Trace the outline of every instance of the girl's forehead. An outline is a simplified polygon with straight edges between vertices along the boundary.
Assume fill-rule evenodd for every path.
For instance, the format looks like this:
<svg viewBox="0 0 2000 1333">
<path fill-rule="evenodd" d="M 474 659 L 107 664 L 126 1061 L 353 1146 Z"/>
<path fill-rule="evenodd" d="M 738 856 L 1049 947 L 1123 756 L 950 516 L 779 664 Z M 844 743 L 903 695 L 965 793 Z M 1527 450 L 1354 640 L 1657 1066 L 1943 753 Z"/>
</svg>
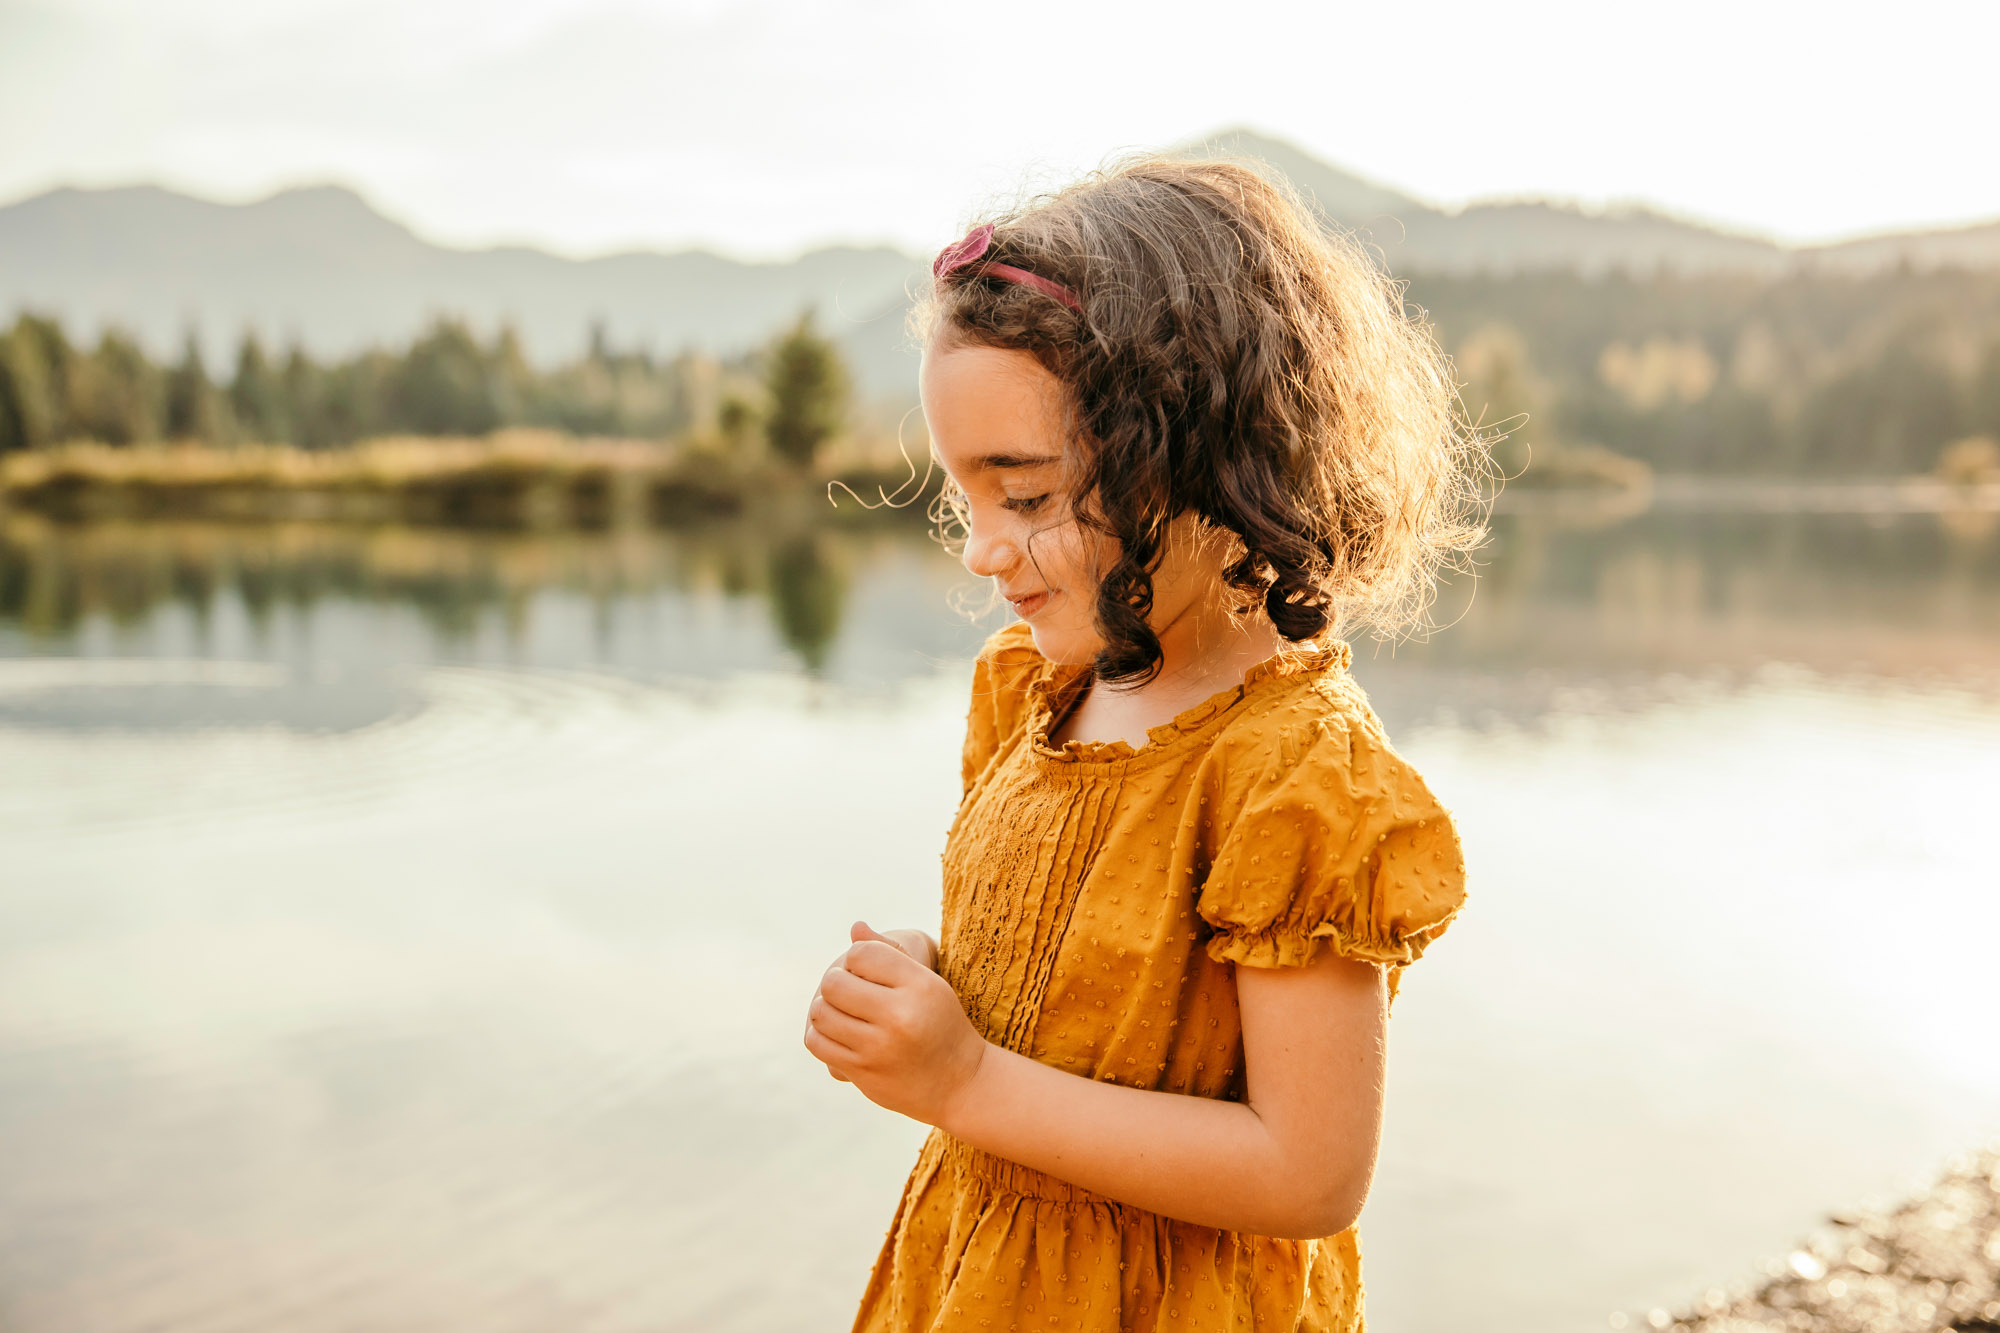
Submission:
<svg viewBox="0 0 2000 1333">
<path fill-rule="evenodd" d="M 953 398 L 1010 399 L 1038 405 L 1060 398 L 1061 384 L 1032 355 L 1021 351 L 977 345 L 941 345 L 934 341 L 924 352 L 920 373 L 920 389 L 928 399 L 933 396 Z"/>
<path fill-rule="evenodd" d="M 933 348 L 926 349 L 920 383 L 926 422 L 938 453 L 954 471 L 972 472 L 1055 463 L 1062 459 L 1062 402 L 1059 383 L 1033 357 L 1023 353 L 983 347 Z"/>
</svg>

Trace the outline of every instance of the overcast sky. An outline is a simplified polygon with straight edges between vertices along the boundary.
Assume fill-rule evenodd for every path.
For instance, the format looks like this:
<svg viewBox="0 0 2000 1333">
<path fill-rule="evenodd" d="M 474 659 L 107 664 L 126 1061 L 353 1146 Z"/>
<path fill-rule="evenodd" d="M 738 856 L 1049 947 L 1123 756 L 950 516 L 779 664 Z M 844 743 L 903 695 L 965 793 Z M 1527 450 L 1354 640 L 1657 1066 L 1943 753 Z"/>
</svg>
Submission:
<svg viewBox="0 0 2000 1333">
<path fill-rule="evenodd" d="M 0 202 L 60 184 L 163 183 L 216 198 L 250 200 L 285 184 L 341 180 L 432 239 L 455 244 L 526 241 L 572 254 L 702 244 L 743 255 L 780 256 L 825 241 L 886 241 L 931 251 L 987 201 L 1092 165 L 1118 149 L 1166 145 L 1235 124 L 1260 129 L 1361 174 L 1446 205 L 1497 195 L 1633 201 L 1794 241 L 2000 217 L 1993 64 L 2000 37 L 1997 0 L 1883 5 L 1631 0 L 1391 4 L 1040 0 L 999 5 L 897 0 L 866 4 L 765 0 L 0 0 Z"/>
</svg>

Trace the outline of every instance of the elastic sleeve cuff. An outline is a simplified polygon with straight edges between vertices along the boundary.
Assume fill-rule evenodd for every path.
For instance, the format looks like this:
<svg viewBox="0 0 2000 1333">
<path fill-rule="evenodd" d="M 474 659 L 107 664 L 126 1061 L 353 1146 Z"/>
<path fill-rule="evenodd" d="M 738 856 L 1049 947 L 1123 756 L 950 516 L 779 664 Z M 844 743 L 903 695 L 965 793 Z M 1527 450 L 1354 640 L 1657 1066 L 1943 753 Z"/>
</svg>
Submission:
<svg viewBox="0 0 2000 1333">
<path fill-rule="evenodd" d="M 1405 966 L 1419 958 L 1431 939 L 1447 926 L 1452 918 L 1448 915 L 1418 931 L 1411 931 L 1394 940 L 1356 939 L 1329 921 L 1312 928 L 1285 922 L 1262 931 L 1216 930 L 1206 943 L 1206 951 L 1213 961 L 1262 968 L 1273 968 L 1306 965 L 1327 948 L 1340 957 L 1392 967 Z"/>
</svg>

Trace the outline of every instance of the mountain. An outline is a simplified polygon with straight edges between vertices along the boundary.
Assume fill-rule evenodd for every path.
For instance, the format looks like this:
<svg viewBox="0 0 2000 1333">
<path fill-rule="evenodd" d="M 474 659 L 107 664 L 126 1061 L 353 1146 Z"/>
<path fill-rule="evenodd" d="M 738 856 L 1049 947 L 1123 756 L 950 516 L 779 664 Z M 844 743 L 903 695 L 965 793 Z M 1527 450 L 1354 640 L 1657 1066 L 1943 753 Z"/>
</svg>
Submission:
<svg viewBox="0 0 2000 1333">
<path fill-rule="evenodd" d="M 1744 270 L 1773 273 L 1793 262 L 1790 253 L 1771 241 L 1721 231 L 1641 208 L 1592 214 L 1569 204 L 1532 200 L 1481 202 L 1450 212 L 1322 163 L 1285 142 L 1236 128 L 1181 147 L 1182 154 L 1212 152 L 1260 160 L 1274 167 L 1327 215 L 1378 252 L 1396 273 L 1497 273 L 1557 269 L 1598 273 L 1614 268 L 1646 273 L 1664 265 L 1685 271 Z"/>
<path fill-rule="evenodd" d="M 58 189 L 0 208 L 0 317 L 25 308 L 54 314 L 78 337 L 114 323 L 133 331 L 157 356 L 176 357 L 184 330 L 199 331 L 212 372 L 228 372 L 241 331 L 254 326 L 273 344 L 296 338 L 322 357 L 406 340 L 439 312 L 459 315 L 488 330 L 510 320 L 530 357 L 545 364 L 578 355 L 600 322 L 612 345 L 670 352 L 692 345 L 729 353 L 763 340 L 809 305 L 847 349 L 864 392 L 908 397 L 914 365 L 901 320 L 925 261 L 886 247 L 818 249 L 787 263 L 747 263 L 704 251 L 622 254 L 577 261 L 526 247 L 455 249 L 431 244 L 338 185 L 291 189 L 243 206 L 214 203 L 153 186 L 109 189 Z M 1792 248 L 1640 208 L 1596 212 L 1546 200 L 1494 201 L 1450 211 L 1340 170 L 1282 141 L 1237 128 L 1180 147 L 1179 152 L 1223 152 L 1262 160 L 1295 182 L 1329 217 L 1357 232 L 1399 274 L 1621 269 L 1779 273 L 1798 265 L 1859 271 L 1888 265 L 2000 267 L 2000 224 L 1872 237 L 1831 246 Z"/>
<path fill-rule="evenodd" d="M 2000 267 L 2000 221 L 1949 229 L 1915 233 L 1891 233 L 1857 239 L 1803 252 L 1808 256 L 1818 256 L 1835 267 L 1891 267 L 1905 262 L 1918 269 L 1961 268 L 1972 269 Z"/>
<path fill-rule="evenodd" d="M 1319 161 L 1284 141 L 1234 128 L 1178 147 L 1185 155 L 1212 152 L 1261 160 L 1289 179 L 1330 218 L 1357 233 L 1398 274 L 1447 273 L 1460 274 L 1560 270 L 1600 273 L 1616 268 L 1644 274 L 1663 266 L 1684 272 L 1742 271 L 1775 274 L 1803 265 L 1844 270 L 1890 267 L 1906 261 L 1917 267 L 2000 267 L 2000 221 L 1959 229 L 1892 234 L 1821 246 L 1795 247 L 1682 219 L 1640 205 L 1593 212 L 1567 203 L 1536 200 L 1477 201 L 1459 210 L 1445 210 Z"/>
<path fill-rule="evenodd" d="M 129 329 L 157 355 L 176 356 L 186 329 L 199 330 L 212 373 L 233 364 L 235 342 L 248 327 L 279 345 L 295 337 L 318 355 L 340 354 L 408 338 L 437 313 L 459 314 L 483 329 L 511 321 L 531 358 L 546 363 L 578 355 L 598 322 L 614 347 L 639 345 L 667 353 L 689 345 L 729 352 L 754 344 L 813 305 L 828 332 L 867 346 L 869 365 L 882 363 L 880 346 L 897 347 L 908 293 L 923 265 L 892 248 L 818 249 L 788 263 L 748 263 L 701 251 L 621 254 L 578 261 L 519 246 L 464 251 L 433 245 L 377 212 L 352 190 L 331 186 L 286 190 L 253 204 L 227 205 L 143 186 L 94 190 L 61 188 L 0 209 L 0 311 L 35 310 L 59 316 L 76 337 L 110 322 Z"/>
</svg>

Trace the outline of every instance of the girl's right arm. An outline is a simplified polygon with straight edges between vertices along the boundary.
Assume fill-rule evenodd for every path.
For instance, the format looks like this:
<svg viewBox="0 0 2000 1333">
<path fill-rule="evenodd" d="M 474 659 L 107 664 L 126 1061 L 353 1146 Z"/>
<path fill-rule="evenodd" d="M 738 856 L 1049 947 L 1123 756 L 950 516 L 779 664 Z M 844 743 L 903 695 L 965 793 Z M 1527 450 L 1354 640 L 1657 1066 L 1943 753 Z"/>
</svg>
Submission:
<svg viewBox="0 0 2000 1333">
<path fill-rule="evenodd" d="M 1075 1075 L 985 1041 L 972 1028 L 949 985 L 858 924 L 855 945 L 824 977 L 809 1013 L 805 1044 L 839 1079 L 853 1082 L 874 1102 L 940 1128 L 974 1146 L 1140 1208 L 1201 1225 L 1293 1238 L 1324 1237 L 1351 1225 L 1367 1193 L 1379 1136 L 1386 992 L 1381 968 L 1327 951 L 1303 967 L 1237 969 L 1248 1095 L 1242 1102 L 1142 1089 Z"/>
</svg>

